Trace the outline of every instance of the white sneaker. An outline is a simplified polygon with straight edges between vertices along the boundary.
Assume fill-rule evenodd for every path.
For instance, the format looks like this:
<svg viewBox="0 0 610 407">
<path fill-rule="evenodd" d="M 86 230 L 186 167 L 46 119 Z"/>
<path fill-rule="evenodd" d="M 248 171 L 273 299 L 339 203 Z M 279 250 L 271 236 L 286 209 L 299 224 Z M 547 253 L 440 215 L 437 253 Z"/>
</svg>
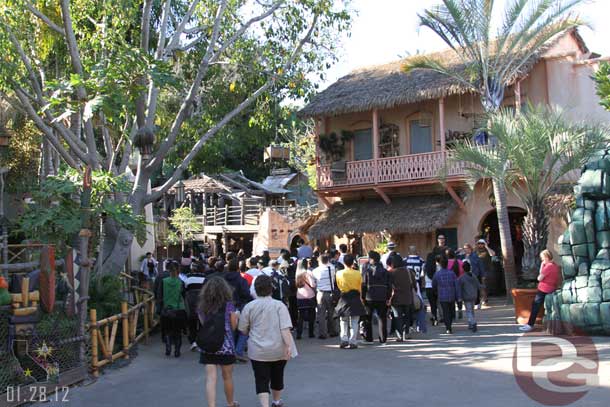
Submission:
<svg viewBox="0 0 610 407">
<path fill-rule="evenodd" d="M 532 331 L 533 327 L 528 324 L 522 325 L 524 326 L 519 327 L 519 330 L 524 332 L 528 332 Z"/>
<path fill-rule="evenodd" d="M 198 347 L 196 342 L 193 342 L 190 347 L 190 350 L 193 351 L 197 350 Z"/>
</svg>

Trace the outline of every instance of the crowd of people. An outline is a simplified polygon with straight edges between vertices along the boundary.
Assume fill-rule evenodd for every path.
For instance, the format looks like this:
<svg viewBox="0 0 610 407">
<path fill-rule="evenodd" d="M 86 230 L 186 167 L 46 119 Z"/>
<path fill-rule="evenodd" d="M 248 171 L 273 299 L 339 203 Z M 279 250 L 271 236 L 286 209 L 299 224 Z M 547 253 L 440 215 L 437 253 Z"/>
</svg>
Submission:
<svg viewBox="0 0 610 407">
<path fill-rule="evenodd" d="M 248 259 L 243 251 L 218 257 L 193 256 L 190 250 L 185 250 L 180 260 L 165 260 L 161 267 L 149 253 L 141 264 L 140 276 L 155 292 L 166 356 L 181 357 L 183 334 L 187 336 L 190 350 L 200 352 L 200 362 L 206 366 L 206 393 L 209 406 L 216 406 L 217 370 L 221 371 L 228 406 L 239 406 L 233 395 L 232 369 L 235 363 L 250 362 L 253 370 L 256 392 L 262 406 L 282 406 L 283 374 L 287 361 L 298 354 L 292 332 L 299 341 L 306 331 L 309 338 L 324 340 L 336 337 L 341 349 L 356 349 L 363 343 L 373 343 L 375 338 L 384 345 L 392 335 L 397 342 L 408 341 L 416 332 L 426 333 L 428 321 L 426 299 L 430 309 L 430 322 L 435 326 L 443 322 L 447 335 L 453 332 L 453 320 L 462 318 L 464 309 L 470 331 L 477 332 L 475 308 L 487 301 L 485 286 L 487 273 L 494 253 L 484 240 L 479 240 L 475 248 L 468 243 L 457 252 L 447 247 L 445 236 L 439 235 L 435 246 L 425 259 L 419 255 L 415 246 L 411 246 L 406 257 L 398 253 L 393 242 L 387 243 L 387 252 L 370 251 L 366 257 L 357 257 L 343 244 L 323 252 L 302 242 L 296 251 L 282 250 L 277 258 L 272 259 L 268 251 Z"/>
</svg>

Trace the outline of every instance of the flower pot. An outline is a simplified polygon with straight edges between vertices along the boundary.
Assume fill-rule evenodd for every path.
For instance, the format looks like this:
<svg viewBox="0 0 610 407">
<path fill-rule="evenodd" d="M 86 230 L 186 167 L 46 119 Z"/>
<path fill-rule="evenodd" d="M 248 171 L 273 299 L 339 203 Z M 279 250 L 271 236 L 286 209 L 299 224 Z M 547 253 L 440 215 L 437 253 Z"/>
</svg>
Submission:
<svg viewBox="0 0 610 407">
<path fill-rule="evenodd" d="M 538 289 L 521 288 L 523 289 L 515 288 L 511 290 L 515 311 L 515 316 L 517 324 L 525 324 L 528 322 L 531 312 L 532 305 Z M 541 324 L 544 316 L 544 303 L 540 308 L 536 321 L 537 324 Z"/>
</svg>

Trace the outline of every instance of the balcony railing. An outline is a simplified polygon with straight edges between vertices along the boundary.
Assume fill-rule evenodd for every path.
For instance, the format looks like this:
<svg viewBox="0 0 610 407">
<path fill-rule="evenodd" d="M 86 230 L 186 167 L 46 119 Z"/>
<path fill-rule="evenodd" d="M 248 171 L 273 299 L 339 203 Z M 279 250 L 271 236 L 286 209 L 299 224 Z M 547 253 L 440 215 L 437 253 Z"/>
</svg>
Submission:
<svg viewBox="0 0 610 407">
<path fill-rule="evenodd" d="M 263 211 L 263 205 L 236 205 L 232 206 L 217 207 L 209 208 L 205 208 L 205 214 L 197 218 L 201 219 L 205 226 L 227 226 L 250 225 L 255 226 L 259 224 L 259 218 Z"/>
<path fill-rule="evenodd" d="M 465 175 L 463 163 L 446 161 L 449 152 L 434 152 L 384 158 L 373 160 L 351 161 L 346 163 L 344 176 L 333 176 L 333 170 L 330 165 L 322 165 L 318 168 L 319 174 L 319 188 L 330 188 L 340 186 L 346 186 L 395 182 L 414 181 L 438 178 L 443 171 L 450 177 Z"/>
</svg>

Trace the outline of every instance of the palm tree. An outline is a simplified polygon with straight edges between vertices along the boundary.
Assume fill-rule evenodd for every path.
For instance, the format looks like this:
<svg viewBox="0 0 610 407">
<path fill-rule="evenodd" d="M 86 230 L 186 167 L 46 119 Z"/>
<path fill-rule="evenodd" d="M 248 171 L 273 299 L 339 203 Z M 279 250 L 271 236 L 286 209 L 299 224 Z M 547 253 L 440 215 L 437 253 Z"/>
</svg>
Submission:
<svg viewBox="0 0 610 407">
<path fill-rule="evenodd" d="M 452 151 L 453 155 L 451 159 L 465 163 L 467 173 L 472 183 L 484 178 L 500 178 L 506 187 L 513 191 L 527 210 L 523 225 L 523 240 L 525 250 L 523 260 L 524 279 L 534 281 L 540 266 L 539 253 L 547 247 L 549 217 L 545 207 L 545 199 L 571 171 L 578 170 L 598 151 L 608 144 L 608 134 L 604 128 L 569 122 L 560 110 L 540 106 L 536 107 L 530 104 L 522 115 L 515 115 L 511 110 L 503 109 L 489 116 L 487 130 L 497 138 L 498 143 L 493 148 L 477 145 L 470 141 L 457 144 Z"/>
<path fill-rule="evenodd" d="M 524 68 L 534 55 L 555 36 L 582 24 L 580 20 L 572 16 L 571 11 L 584 0 L 510 0 L 504 12 L 504 18 L 498 29 L 491 23 L 495 4 L 493 0 L 442 0 L 442 4 L 426 11 L 420 15 L 420 25 L 431 29 L 453 50 L 461 65 L 458 69 L 426 56 L 410 58 L 404 67 L 405 71 L 419 68 L 430 69 L 450 77 L 479 94 L 484 111 L 488 114 L 498 111 L 504 99 L 505 87 L 519 78 Z M 507 168 L 497 167 L 498 173 L 488 173 L 493 185 L 504 266 L 507 292 L 516 285 L 516 277 L 504 178 Z"/>
</svg>

